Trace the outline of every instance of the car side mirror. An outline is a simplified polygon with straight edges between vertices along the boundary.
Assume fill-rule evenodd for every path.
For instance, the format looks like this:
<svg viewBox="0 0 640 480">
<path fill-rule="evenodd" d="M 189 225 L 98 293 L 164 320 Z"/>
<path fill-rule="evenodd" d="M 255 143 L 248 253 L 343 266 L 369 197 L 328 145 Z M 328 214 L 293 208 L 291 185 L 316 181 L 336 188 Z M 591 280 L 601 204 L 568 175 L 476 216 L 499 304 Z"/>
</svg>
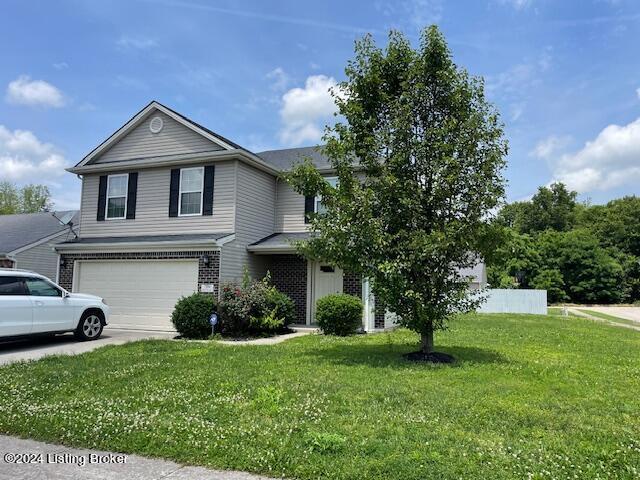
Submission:
<svg viewBox="0 0 640 480">
<path fill-rule="evenodd" d="M 70 296 L 69 292 L 65 291 L 67 290 L 62 290 L 62 298 L 66 298 Z"/>
</svg>

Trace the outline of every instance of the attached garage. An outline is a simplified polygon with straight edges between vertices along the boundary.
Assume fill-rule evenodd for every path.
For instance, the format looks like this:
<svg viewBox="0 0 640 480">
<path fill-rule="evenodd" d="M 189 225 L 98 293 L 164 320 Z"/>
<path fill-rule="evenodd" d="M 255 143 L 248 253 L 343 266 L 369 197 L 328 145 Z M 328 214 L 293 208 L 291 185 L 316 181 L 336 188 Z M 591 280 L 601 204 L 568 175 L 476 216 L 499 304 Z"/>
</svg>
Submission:
<svg viewBox="0 0 640 480">
<path fill-rule="evenodd" d="M 113 327 L 161 330 L 173 330 L 170 318 L 176 301 L 182 296 L 189 295 L 198 290 L 198 259 L 186 260 L 157 260 L 93 261 L 85 260 L 76 262 L 74 291 L 98 295 L 104 298 L 111 309 L 110 323 Z"/>
</svg>

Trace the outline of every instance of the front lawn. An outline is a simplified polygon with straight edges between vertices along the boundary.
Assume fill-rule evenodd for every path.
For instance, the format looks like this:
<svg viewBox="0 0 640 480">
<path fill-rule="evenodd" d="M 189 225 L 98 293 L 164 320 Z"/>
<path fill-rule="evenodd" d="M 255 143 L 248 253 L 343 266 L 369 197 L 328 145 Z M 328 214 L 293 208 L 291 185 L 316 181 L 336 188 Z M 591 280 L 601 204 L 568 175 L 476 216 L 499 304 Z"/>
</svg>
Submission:
<svg viewBox="0 0 640 480">
<path fill-rule="evenodd" d="M 17 364 L 0 368 L 0 432 L 72 445 L 163 457 L 186 463 L 298 478 L 448 479 L 453 478 L 639 478 L 640 466 L 640 333 L 573 317 L 484 315 L 461 318 L 448 332 L 435 336 L 438 347 L 460 359 L 456 365 L 424 365 L 405 362 L 400 354 L 416 349 L 417 336 L 407 331 L 335 339 L 314 334 L 273 346 L 236 346 L 180 341 L 148 341 L 109 347 L 75 357 L 53 357 L 29 364 Z"/>
</svg>

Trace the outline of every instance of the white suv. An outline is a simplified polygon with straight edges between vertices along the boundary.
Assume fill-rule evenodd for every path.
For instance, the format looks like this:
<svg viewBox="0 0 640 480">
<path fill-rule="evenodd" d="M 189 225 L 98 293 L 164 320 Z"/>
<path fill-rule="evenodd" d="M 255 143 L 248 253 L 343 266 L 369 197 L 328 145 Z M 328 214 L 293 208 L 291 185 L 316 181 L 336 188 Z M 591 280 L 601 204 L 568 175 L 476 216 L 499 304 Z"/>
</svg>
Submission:
<svg viewBox="0 0 640 480">
<path fill-rule="evenodd" d="M 68 292 L 45 277 L 29 271 L 10 269 L 0 269 L 0 338 L 36 334 L 74 332 L 78 340 L 95 340 L 101 335 L 103 328 L 107 323 L 109 310 L 103 299 L 97 296 Z"/>
</svg>

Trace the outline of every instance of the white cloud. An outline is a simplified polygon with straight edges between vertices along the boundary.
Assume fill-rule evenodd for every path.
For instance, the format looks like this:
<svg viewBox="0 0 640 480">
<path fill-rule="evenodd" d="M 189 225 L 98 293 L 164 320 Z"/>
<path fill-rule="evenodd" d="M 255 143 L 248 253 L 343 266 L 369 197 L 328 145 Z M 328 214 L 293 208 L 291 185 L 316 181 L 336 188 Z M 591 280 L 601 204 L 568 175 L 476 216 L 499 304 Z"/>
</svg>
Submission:
<svg viewBox="0 0 640 480">
<path fill-rule="evenodd" d="M 530 6 L 533 2 L 533 0 L 500 0 L 500 3 L 511 6 L 518 10 L 521 10 L 526 8 Z"/>
<path fill-rule="evenodd" d="M 158 46 L 158 42 L 152 38 L 140 36 L 133 36 L 123 35 L 117 40 L 116 45 L 124 49 L 129 49 L 146 50 Z"/>
<path fill-rule="evenodd" d="M 377 1 L 374 4 L 375 8 L 382 13 L 385 17 L 389 17 L 392 21 L 392 27 L 399 27 L 403 29 L 407 27 L 411 27 L 420 30 L 430 25 L 439 23 L 442 19 L 443 7 L 441 0 L 406 0 L 399 2 Z"/>
<path fill-rule="evenodd" d="M 289 76 L 281 67 L 277 67 L 266 75 L 267 79 L 271 80 L 272 82 L 271 88 L 274 90 L 279 91 L 285 90 L 289 84 L 290 80 Z"/>
<path fill-rule="evenodd" d="M 6 100 L 11 103 L 33 106 L 60 107 L 64 106 L 65 102 L 63 94 L 59 89 L 43 80 L 32 80 L 28 75 L 21 75 L 19 78 L 9 83 L 6 93 Z"/>
<path fill-rule="evenodd" d="M 52 144 L 41 142 L 31 131 L 17 130 L 12 131 L 0 124 L 0 176 L 2 180 L 18 181 L 25 180 L 37 183 L 48 183 L 51 177 L 62 175 L 67 161 Z"/>
<path fill-rule="evenodd" d="M 549 160 L 560 151 L 569 145 L 572 140 L 570 136 L 558 136 L 552 135 L 538 142 L 535 147 L 530 153 L 533 156 L 543 159 Z"/>
<path fill-rule="evenodd" d="M 638 184 L 640 180 L 640 117 L 627 125 L 610 125 L 603 129 L 593 141 L 588 141 L 582 149 L 574 153 L 562 155 L 558 161 L 553 165 L 553 180 L 565 182 L 570 188 L 582 193 L 597 190 L 606 190 L 620 186 Z"/>
<path fill-rule="evenodd" d="M 68 68 L 70 66 L 65 62 L 57 62 L 59 63 L 54 63 L 53 66 L 56 70 L 63 70 Z"/>
<path fill-rule="evenodd" d="M 640 88 L 637 88 L 636 91 L 636 93 L 639 99 L 640 99 Z"/>
<path fill-rule="evenodd" d="M 280 132 L 280 139 L 283 144 L 290 146 L 295 146 L 307 142 L 317 142 L 321 139 L 324 125 L 333 116 L 337 108 L 329 90 L 336 87 L 337 83 L 334 78 L 323 75 L 314 75 L 307 78 L 304 88 L 294 88 L 287 91 L 282 97 L 282 106 L 280 113 L 283 126 Z"/>
</svg>

